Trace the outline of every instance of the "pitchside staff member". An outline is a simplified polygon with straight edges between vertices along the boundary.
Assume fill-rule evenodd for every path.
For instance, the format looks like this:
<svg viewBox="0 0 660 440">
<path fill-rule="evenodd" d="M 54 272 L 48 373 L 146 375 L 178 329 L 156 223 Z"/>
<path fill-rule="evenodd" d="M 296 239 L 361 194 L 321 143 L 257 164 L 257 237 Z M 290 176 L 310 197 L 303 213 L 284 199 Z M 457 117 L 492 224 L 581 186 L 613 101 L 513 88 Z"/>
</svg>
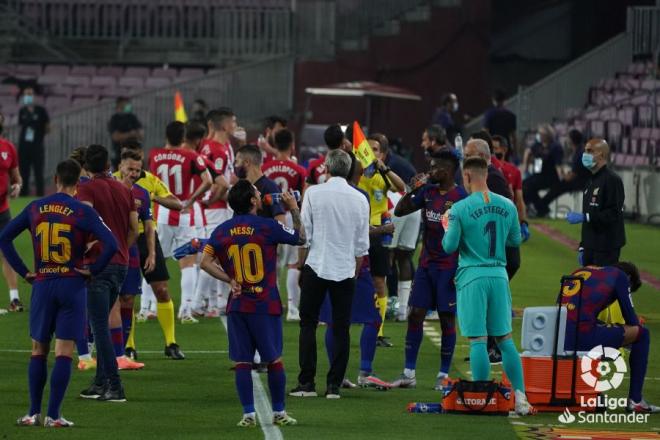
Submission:
<svg viewBox="0 0 660 440">
<path fill-rule="evenodd" d="M 623 214 L 623 208 L 625 195 L 622 179 L 607 166 L 610 150 L 606 140 L 595 138 L 589 141 L 585 147 L 582 157 L 582 164 L 593 174 L 583 194 L 583 204 L 582 213 L 572 212 L 567 213 L 567 221 L 572 224 L 582 223 L 581 241 L 578 256 L 579 263 L 584 266 L 592 265 L 601 266 L 607 266 L 618 262 L 621 249 L 626 244 Z"/>
</svg>

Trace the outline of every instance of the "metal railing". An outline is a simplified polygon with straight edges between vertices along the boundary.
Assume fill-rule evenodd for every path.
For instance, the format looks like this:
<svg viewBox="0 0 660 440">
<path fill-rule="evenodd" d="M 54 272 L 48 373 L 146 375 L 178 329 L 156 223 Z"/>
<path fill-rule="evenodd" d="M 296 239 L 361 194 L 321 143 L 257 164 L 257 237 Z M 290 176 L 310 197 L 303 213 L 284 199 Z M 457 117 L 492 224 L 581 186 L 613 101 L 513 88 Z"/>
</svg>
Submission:
<svg viewBox="0 0 660 440">
<path fill-rule="evenodd" d="M 286 55 L 291 52 L 292 26 L 291 0 L 117 0 L 107 1 L 85 0 L 8 0 L 8 7 L 33 22 L 52 38 L 64 41 L 78 40 L 115 42 L 122 49 L 133 40 L 149 40 L 155 43 L 167 44 L 179 49 L 192 45 L 206 49 L 207 53 L 229 56 L 267 56 Z"/>
<path fill-rule="evenodd" d="M 587 99 L 589 90 L 600 78 L 613 76 L 618 71 L 622 71 L 632 60 L 632 39 L 630 33 L 622 33 L 606 42 L 529 87 L 519 88 L 519 93 L 506 101 L 505 105 L 515 113 L 518 119 L 517 123 L 519 137 L 523 133 L 535 127 L 540 123 L 550 122 L 555 118 L 564 115 L 567 109 L 583 106 Z M 483 121 L 483 114 L 469 122 L 465 127 L 468 133 L 481 128 Z"/>
<path fill-rule="evenodd" d="M 339 1 L 340 10 L 338 12 L 336 33 L 339 40 L 355 39 L 367 36 L 372 33 L 374 29 L 390 20 L 398 18 L 407 12 L 415 9 L 416 7 L 431 4 L 430 0 L 364 0 L 357 2 L 352 2 L 343 6 Z"/>
<path fill-rule="evenodd" d="M 660 7 L 629 7 L 627 14 L 627 32 L 631 34 L 632 38 L 632 49 L 633 55 L 652 55 L 657 51 L 660 46 Z"/>
<path fill-rule="evenodd" d="M 168 86 L 143 92 L 132 97 L 133 110 L 144 126 L 145 135 L 144 142 L 145 148 L 164 145 L 164 131 L 166 124 L 174 120 L 174 109 L 173 98 L 175 91 L 180 91 L 188 108 L 196 98 L 203 98 L 212 109 L 221 106 L 231 107 L 239 118 L 239 123 L 254 122 L 271 114 L 282 114 L 292 109 L 293 83 L 293 59 L 288 56 L 240 65 L 198 78 L 180 81 Z M 108 123 L 115 110 L 115 101 L 108 100 L 84 107 L 74 109 L 55 115 L 51 119 L 51 132 L 45 137 L 46 155 L 45 169 L 47 178 L 51 175 L 56 164 L 65 157 L 76 147 L 95 143 L 110 146 Z M 18 140 L 19 126 L 8 126 L 5 135 L 14 142 Z"/>
</svg>

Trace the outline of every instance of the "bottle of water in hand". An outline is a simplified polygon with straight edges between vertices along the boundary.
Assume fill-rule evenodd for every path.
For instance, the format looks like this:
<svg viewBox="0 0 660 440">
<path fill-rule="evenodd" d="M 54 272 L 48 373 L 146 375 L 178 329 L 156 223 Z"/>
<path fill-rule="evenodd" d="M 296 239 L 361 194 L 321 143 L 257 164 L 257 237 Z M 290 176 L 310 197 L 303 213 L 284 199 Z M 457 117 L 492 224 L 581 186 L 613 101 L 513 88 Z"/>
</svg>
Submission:
<svg viewBox="0 0 660 440">
<path fill-rule="evenodd" d="M 282 202 L 282 192 L 278 193 L 272 193 L 266 194 L 263 198 L 263 202 L 267 205 L 271 205 Z M 301 197 L 301 193 L 297 190 L 291 191 L 291 192 L 296 201 L 300 203 Z"/>
</svg>

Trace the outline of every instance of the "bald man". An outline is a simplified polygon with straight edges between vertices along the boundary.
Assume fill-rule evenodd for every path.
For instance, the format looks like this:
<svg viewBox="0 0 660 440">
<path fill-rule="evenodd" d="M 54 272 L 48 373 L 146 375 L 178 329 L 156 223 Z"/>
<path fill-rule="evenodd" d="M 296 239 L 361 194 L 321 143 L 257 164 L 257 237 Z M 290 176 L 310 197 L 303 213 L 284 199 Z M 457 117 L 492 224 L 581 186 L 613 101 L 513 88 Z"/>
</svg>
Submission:
<svg viewBox="0 0 660 440">
<path fill-rule="evenodd" d="M 622 179 L 607 166 L 610 150 L 609 146 L 605 140 L 598 138 L 593 138 L 586 144 L 582 157 L 582 163 L 592 174 L 584 192 L 582 212 L 568 212 L 567 221 L 572 224 L 582 224 L 581 241 L 578 253 L 578 260 L 581 266 L 591 265 L 608 266 L 618 262 L 621 249 L 626 244 L 623 211 L 625 195 Z"/>
</svg>

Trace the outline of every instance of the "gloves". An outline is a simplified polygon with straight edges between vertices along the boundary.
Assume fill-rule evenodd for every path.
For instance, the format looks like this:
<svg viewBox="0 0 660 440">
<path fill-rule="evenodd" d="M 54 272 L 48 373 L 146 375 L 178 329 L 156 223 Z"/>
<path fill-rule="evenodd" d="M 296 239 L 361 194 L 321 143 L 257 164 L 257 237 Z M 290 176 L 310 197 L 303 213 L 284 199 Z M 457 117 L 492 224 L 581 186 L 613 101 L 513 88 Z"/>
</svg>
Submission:
<svg viewBox="0 0 660 440">
<path fill-rule="evenodd" d="M 175 259 L 179 260 L 189 255 L 193 255 L 199 252 L 205 245 L 208 240 L 206 239 L 195 239 L 175 249 L 173 255 Z"/>
<path fill-rule="evenodd" d="M 579 266 L 582 267 L 584 266 L 584 249 L 583 247 L 579 247 L 577 257 Z"/>
<path fill-rule="evenodd" d="M 531 234 L 530 232 L 528 223 L 526 221 L 522 221 L 520 225 L 521 232 L 522 242 L 526 242 L 530 238 Z"/>
<path fill-rule="evenodd" d="M 568 212 L 566 216 L 566 220 L 571 224 L 578 224 L 584 222 L 585 218 L 584 214 L 583 213 L 573 212 Z"/>
</svg>

